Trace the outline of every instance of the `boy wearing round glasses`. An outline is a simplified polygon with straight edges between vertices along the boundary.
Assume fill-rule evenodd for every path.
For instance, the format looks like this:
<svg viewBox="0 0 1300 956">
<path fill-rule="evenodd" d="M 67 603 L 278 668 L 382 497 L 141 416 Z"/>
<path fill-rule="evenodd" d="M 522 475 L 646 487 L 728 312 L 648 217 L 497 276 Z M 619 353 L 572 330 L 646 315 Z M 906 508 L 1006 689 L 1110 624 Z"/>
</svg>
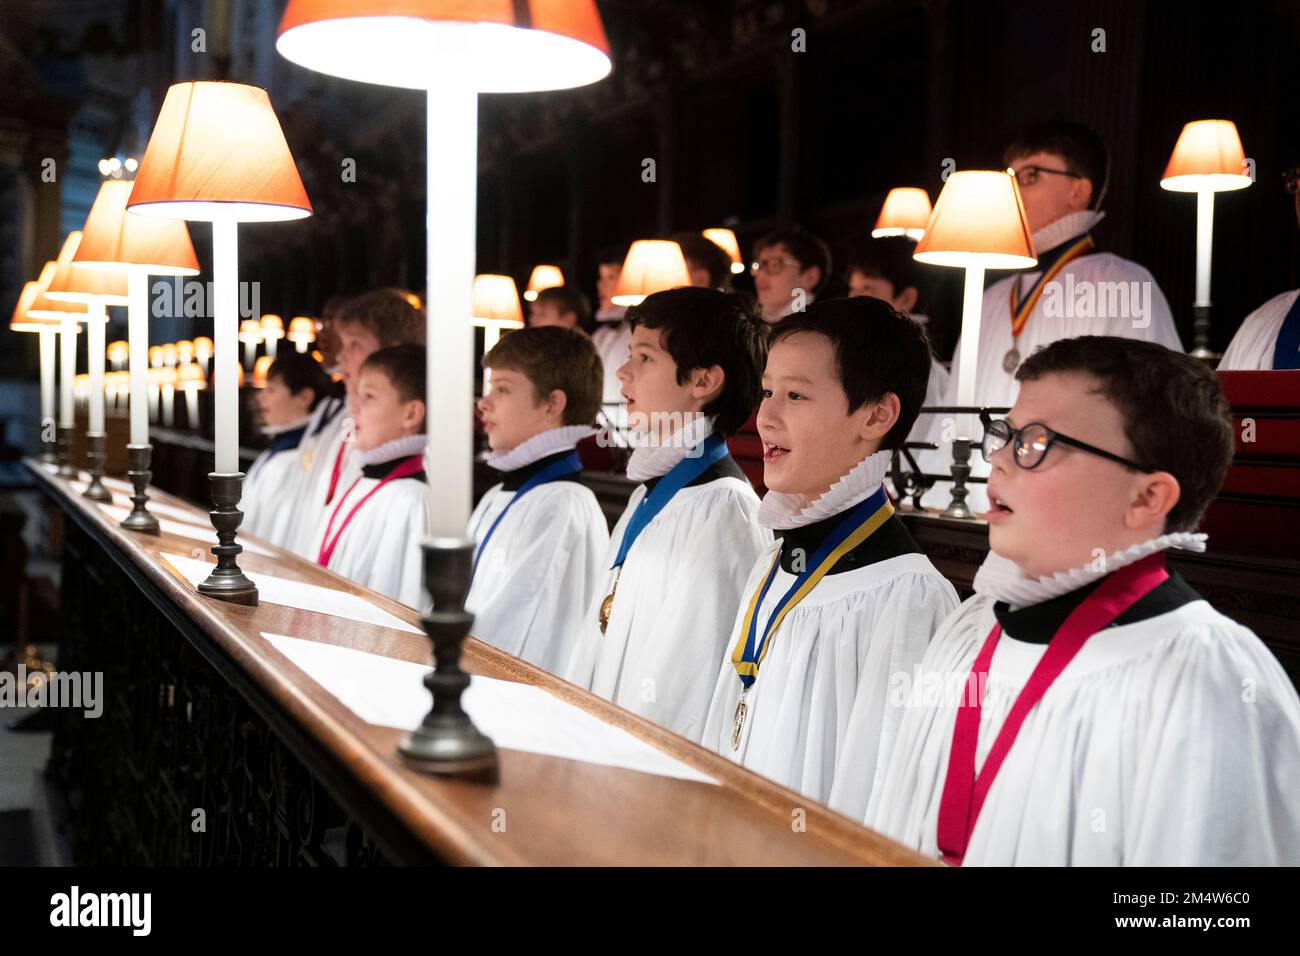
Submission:
<svg viewBox="0 0 1300 956">
<path fill-rule="evenodd" d="M 1090 231 L 1105 217 L 1100 208 L 1108 183 L 1108 157 L 1104 143 L 1094 131 L 1077 123 L 1056 122 L 1036 126 L 1014 140 L 1004 152 L 1004 161 L 1017 178 L 1039 264 L 1032 270 L 1015 272 L 988 286 L 983 297 L 974 404 L 987 407 L 1009 407 L 1019 391 L 1016 369 L 1037 348 L 1063 338 L 1085 335 L 1108 335 L 1150 341 L 1178 351 L 1183 349 L 1166 299 L 1147 268 L 1101 249 Z M 961 361 L 959 344 L 954 354 L 947 404 L 956 404 Z M 983 485 L 971 485 L 968 503 L 973 511 L 984 511 L 989 506 Z M 946 505 L 952 487 L 944 481 L 925 498 L 926 505 Z M 986 476 L 988 468 L 975 456 L 971 462 L 973 476 Z M 930 439 L 944 443 L 954 436 L 938 428 Z M 940 446 L 944 462 L 951 461 L 946 444 Z"/>
<path fill-rule="evenodd" d="M 883 780 L 873 789 L 866 824 L 953 865 L 1255 865 L 1300 863 L 1300 699 L 1277 660 L 1252 632 L 1216 611 L 1163 563 L 1165 548 L 1204 549 L 1204 535 L 1192 533 L 1226 473 L 1235 445 L 1228 408 L 1214 373 L 1187 355 L 1115 336 L 1061 340 L 1032 355 L 1016 372 L 1022 388 L 1005 422 L 991 422 L 982 448 L 990 459 L 990 554 L 974 579 L 975 594 L 944 622 L 927 650 Z"/>
<path fill-rule="evenodd" d="M 822 239 L 797 226 L 791 226 L 771 232 L 757 242 L 750 270 L 754 279 L 757 302 L 761 316 L 765 322 L 772 324 L 812 303 L 830 275 L 831 261 L 829 249 Z"/>
</svg>

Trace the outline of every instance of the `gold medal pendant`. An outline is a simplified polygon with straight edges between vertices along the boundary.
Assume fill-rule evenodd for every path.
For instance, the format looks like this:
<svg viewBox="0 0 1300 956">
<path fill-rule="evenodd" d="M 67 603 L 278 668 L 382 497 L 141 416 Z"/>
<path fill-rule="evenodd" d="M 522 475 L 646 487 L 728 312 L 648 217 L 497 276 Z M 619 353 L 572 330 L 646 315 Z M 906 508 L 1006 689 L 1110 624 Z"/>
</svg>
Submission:
<svg viewBox="0 0 1300 956">
<path fill-rule="evenodd" d="M 1014 373 L 1020 363 L 1021 357 L 1018 350 L 1014 347 L 1005 354 L 1002 364 L 1005 371 L 1010 374 Z"/>
<path fill-rule="evenodd" d="M 314 452 L 314 448 L 308 448 L 304 454 L 300 458 L 300 464 L 302 471 L 307 472 L 310 468 Z"/>
<path fill-rule="evenodd" d="M 739 749 L 744 723 L 748 712 L 747 701 L 747 696 L 748 690 L 742 692 L 741 697 L 737 705 L 733 722 L 733 728 L 731 738 L 731 744 L 734 751 Z"/>
<path fill-rule="evenodd" d="M 605 635 L 610 617 L 619 579 L 621 576 L 621 564 L 615 578 L 613 586 L 609 594 L 605 597 L 600 606 L 598 620 L 600 631 L 603 637 Z"/>
</svg>

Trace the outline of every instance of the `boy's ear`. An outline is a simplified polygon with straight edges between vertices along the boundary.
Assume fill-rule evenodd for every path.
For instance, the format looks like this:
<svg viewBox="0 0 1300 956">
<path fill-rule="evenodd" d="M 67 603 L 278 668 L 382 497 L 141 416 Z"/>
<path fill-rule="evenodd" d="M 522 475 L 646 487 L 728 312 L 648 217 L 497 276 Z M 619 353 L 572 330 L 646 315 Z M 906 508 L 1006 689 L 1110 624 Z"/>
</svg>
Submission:
<svg viewBox="0 0 1300 956">
<path fill-rule="evenodd" d="M 906 312 L 910 314 L 915 307 L 919 296 L 918 290 L 914 287 L 908 286 L 895 296 L 895 306 L 898 311 Z"/>
<path fill-rule="evenodd" d="M 557 388 L 552 390 L 544 403 L 546 407 L 546 414 L 553 415 L 563 418 L 564 411 L 567 407 L 567 393 L 562 390 Z"/>
<path fill-rule="evenodd" d="M 701 368 L 693 369 L 690 373 L 690 383 L 693 397 L 707 404 L 721 394 L 725 381 L 725 373 L 719 365 L 714 365 L 707 368 Z"/>
<path fill-rule="evenodd" d="M 808 266 L 801 274 L 805 275 L 811 273 L 816 277 L 809 281 L 802 284 L 805 292 L 812 293 L 821 285 L 823 277 L 822 269 L 818 266 Z"/>
<path fill-rule="evenodd" d="M 425 422 L 425 404 L 423 400 L 415 399 L 405 403 L 403 413 L 402 424 L 405 431 L 412 433 L 417 433 L 422 430 Z"/>
<path fill-rule="evenodd" d="M 897 422 L 901 411 L 901 402 L 894 392 L 886 392 L 878 401 L 869 406 L 870 412 L 864 419 L 861 430 L 861 437 L 868 441 L 879 442 L 885 437 Z"/>
<path fill-rule="evenodd" d="M 1181 498 L 1181 488 L 1179 482 L 1171 473 L 1161 471 L 1137 476 L 1135 492 L 1125 516 L 1126 527 L 1135 530 L 1155 526 L 1162 529 L 1167 516 Z"/>
</svg>

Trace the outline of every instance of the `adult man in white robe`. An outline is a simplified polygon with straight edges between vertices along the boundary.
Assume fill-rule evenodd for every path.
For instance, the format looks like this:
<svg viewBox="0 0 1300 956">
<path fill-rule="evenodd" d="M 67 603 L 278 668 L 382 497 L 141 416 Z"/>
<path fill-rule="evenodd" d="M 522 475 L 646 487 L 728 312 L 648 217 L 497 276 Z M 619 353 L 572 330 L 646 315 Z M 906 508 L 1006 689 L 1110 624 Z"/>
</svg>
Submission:
<svg viewBox="0 0 1300 956">
<path fill-rule="evenodd" d="M 825 301 L 784 320 L 775 330 L 763 379 L 764 397 L 756 418 L 764 449 L 764 482 L 769 489 L 760 506 L 760 522 L 783 536 L 755 563 L 718 676 L 702 740 L 706 746 L 783 785 L 861 820 L 874 778 L 886 760 L 902 711 L 885 706 L 892 676 L 919 663 L 937 624 L 958 604 L 954 589 L 923 555 L 895 513 L 882 484 L 892 448 L 904 441 L 920 406 L 932 356 L 919 325 L 876 297 Z"/>
<path fill-rule="evenodd" d="M 888 768 L 872 792 L 865 823 L 927 855 L 966 865 L 1254 865 L 1300 864 L 1300 698 L 1276 659 L 1253 633 L 1216 611 L 1163 563 L 1166 547 L 1204 550 L 1204 536 L 1191 533 L 1225 476 L 1234 449 L 1230 414 L 1216 377 L 1196 359 L 1150 344 L 1107 336 L 1057 341 L 1018 370 L 1024 386 L 1006 420 L 990 422 L 984 447 L 992 462 L 989 556 L 975 579 L 976 594 L 943 623 L 916 674 L 900 683 L 896 705 L 906 711 Z"/>
<path fill-rule="evenodd" d="M 724 442 L 748 419 L 759 401 L 759 376 L 766 352 L 765 329 L 737 296 L 712 290 L 684 288 L 658 293 L 628 310 L 633 329 L 631 355 L 619 373 L 633 431 L 640 437 L 628 465 L 628 477 L 640 481 L 612 535 L 600 582 L 563 677 L 696 742 L 700 740 L 717 670 L 750 569 L 771 538 L 757 523 L 758 498 Z"/>
<path fill-rule="evenodd" d="M 1300 289 L 1277 294 L 1245 318 L 1219 363 L 1219 370 L 1300 370 Z M 1300 193 L 1297 189 L 1300 166 L 1287 172 L 1284 180 L 1287 193 L 1293 196 L 1298 221 L 1300 221 Z"/>
<path fill-rule="evenodd" d="M 338 411 L 321 429 L 311 444 L 301 451 L 300 462 L 304 471 L 293 514 L 286 532 L 285 546 L 301 556 L 314 560 L 316 556 L 315 540 L 324 516 L 337 499 L 338 493 L 361 474 L 361 466 L 350 454 L 353 438 L 353 419 L 344 411 Z M 424 344 L 425 322 L 422 314 L 398 289 L 378 289 L 347 300 L 333 325 L 339 341 L 337 360 L 349 403 L 360 366 L 376 350 L 402 344 Z"/>
<path fill-rule="evenodd" d="M 1181 352 L 1182 346 L 1167 301 L 1149 271 L 1137 263 L 1097 249 L 1090 232 L 1105 215 L 1100 211 L 1108 176 L 1108 159 L 1104 144 L 1094 131 L 1075 123 L 1044 124 L 1028 131 L 1005 150 L 1004 161 L 1016 174 L 1039 263 L 1032 271 L 1018 271 L 989 285 L 983 295 L 974 404 L 985 407 L 1010 407 L 1020 390 L 1014 374 L 1018 365 L 1038 348 L 1062 338 L 1084 335 L 1111 335 L 1150 341 Z M 930 439 L 941 445 L 936 453 L 925 456 L 925 470 L 947 475 L 952 458 L 950 441 L 956 436 L 949 416 L 938 416 Z M 961 372 L 961 344 L 956 346 L 946 404 L 957 405 Z M 941 481 L 923 499 L 925 506 L 945 508 L 951 498 L 951 483 Z M 968 506 L 975 512 L 985 512 L 989 504 L 983 483 L 969 484 Z M 988 465 L 972 454 L 972 476 L 987 477 Z"/>
<path fill-rule="evenodd" d="M 593 492 L 579 481 L 581 466 L 574 446 L 592 433 L 601 398 L 601 363 L 589 339 L 581 332 L 558 328 L 530 328 L 507 334 L 482 361 L 491 371 L 490 391 L 477 404 L 492 453 L 487 463 L 500 472 L 503 480 L 488 491 L 476 507 L 467 526 L 476 546 L 472 583 L 465 606 L 475 617 L 472 633 L 478 638 L 554 673 L 566 663 L 602 574 L 609 537 L 606 520 Z"/>
</svg>

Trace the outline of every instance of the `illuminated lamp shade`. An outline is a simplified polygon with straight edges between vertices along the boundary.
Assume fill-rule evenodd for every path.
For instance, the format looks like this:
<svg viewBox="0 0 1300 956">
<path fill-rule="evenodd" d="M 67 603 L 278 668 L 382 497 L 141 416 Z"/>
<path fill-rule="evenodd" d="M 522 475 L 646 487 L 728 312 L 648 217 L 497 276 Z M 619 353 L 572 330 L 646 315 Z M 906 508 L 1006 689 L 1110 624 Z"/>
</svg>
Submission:
<svg viewBox="0 0 1300 956">
<path fill-rule="evenodd" d="M 173 367 L 177 365 L 178 361 L 178 351 L 174 343 L 166 343 L 161 346 L 162 364 L 167 367 Z"/>
<path fill-rule="evenodd" d="M 520 327 L 523 325 L 523 315 L 515 283 L 512 277 L 503 275 L 482 274 L 475 276 L 472 294 L 473 314 L 477 324 Z"/>
<path fill-rule="evenodd" d="M 897 187 L 889 190 L 871 235 L 876 238 L 903 236 L 916 240 L 923 238 L 932 210 L 929 194 L 923 189 L 914 187 Z"/>
<path fill-rule="evenodd" d="M 1183 192 L 1228 191 L 1248 187 L 1252 181 L 1246 170 L 1246 160 L 1243 147 L 1235 124 L 1230 120 L 1213 119 L 1189 122 L 1185 125 L 1176 143 L 1159 185 L 1166 190 Z"/>
<path fill-rule="evenodd" d="M 43 318 L 30 316 L 29 312 L 40 291 L 39 280 L 31 280 L 24 284 L 10 320 L 9 329 L 16 332 L 39 332 L 47 330 L 59 330 L 62 326 L 61 321 L 53 317 Z"/>
<path fill-rule="evenodd" d="M 182 365 L 192 363 L 195 357 L 194 348 L 194 344 L 192 340 L 180 340 L 175 343 L 176 345 L 178 360 Z"/>
<path fill-rule="evenodd" d="M 298 352 L 305 353 L 309 344 L 315 341 L 316 337 L 315 322 L 311 317 L 299 316 L 291 319 L 286 338 L 295 344 Z"/>
<path fill-rule="evenodd" d="M 147 353 L 149 366 L 153 368 L 158 368 L 164 366 L 163 355 L 163 349 L 161 345 L 149 347 Z"/>
<path fill-rule="evenodd" d="M 129 355 L 129 343 L 124 340 L 118 340 L 110 342 L 106 348 L 106 358 L 111 362 L 115 364 L 121 363 L 126 361 Z"/>
<path fill-rule="evenodd" d="M 271 314 L 266 314 L 261 317 L 260 326 L 262 337 L 267 340 L 276 339 L 284 338 L 284 326 L 283 321 L 279 315 Z"/>
<path fill-rule="evenodd" d="M 281 21 L 276 48 L 283 57 L 308 69 L 351 80 L 412 89 L 431 89 L 434 70 L 459 77 L 466 86 L 491 93 L 538 91 L 569 88 L 597 81 L 610 73 L 609 47 L 594 0 L 290 0 Z"/>
<path fill-rule="evenodd" d="M 256 360 L 252 374 L 252 384 L 254 388 L 265 388 L 267 384 L 267 380 L 269 369 L 274 360 L 270 355 L 263 355 Z"/>
<path fill-rule="evenodd" d="M 637 240 L 632 245 L 625 260 L 611 300 L 615 305 L 630 306 L 638 304 L 650 295 L 669 289 L 690 286 L 690 279 L 685 260 L 680 247 L 676 242 L 665 240 Z"/>
<path fill-rule="evenodd" d="M 74 270 L 88 269 L 115 272 L 139 271 L 141 275 L 197 275 L 200 270 L 186 224 L 180 220 L 131 216 L 127 214 L 127 205 L 133 191 L 133 182 L 129 180 L 108 180 L 102 183 L 82 231 L 82 236 L 72 260 Z"/>
<path fill-rule="evenodd" d="M 539 292 L 545 289 L 564 285 L 565 281 L 562 271 L 558 266 L 550 265 L 536 265 L 532 271 L 523 297 L 530 302 L 536 300 Z"/>
<path fill-rule="evenodd" d="M 83 236 L 82 231 L 77 230 L 69 233 L 64 242 L 56 262 L 56 271 L 45 292 L 47 299 L 55 301 L 90 303 L 97 301 L 104 306 L 129 304 L 126 273 L 95 268 L 71 268 Z"/>
<path fill-rule="evenodd" d="M 209 338 L 204 336 L 200 336 L 193 339 L 194 349 L 194 356 L 198 361 L 203 362 L 211 358 L 213 351 L 213 341 Z"/>
<path fill-rule="evenodd" d="M 207 387 L 205 374 L 200 366 L 194 363 L 179 365 L 177 372 L 177 386 L 184 390 L 201 390 Z"/>
<path fill-rule="evenodd" d="M 745 267 L 741 257 L 739 245 L 734 231 L 728 228 L 710 228 L 702 231 L 703 236 L 724 250 L 731 260 L 731 270 L 733 274 L 739 274 L 743 272 Z"/>
<path fill-rule="evenodd" d="M 58 267 L 56 261 L 46 261 L 36 281 L 37 291 L 28 308 L 27 315 L 35 319 L 52 319 L 61 320 L 66 318 L 84 322 L 86 315 L 84 304 L 65 301 L 52 300 L 45 293 L 56 274 Z"/>
</svg>

